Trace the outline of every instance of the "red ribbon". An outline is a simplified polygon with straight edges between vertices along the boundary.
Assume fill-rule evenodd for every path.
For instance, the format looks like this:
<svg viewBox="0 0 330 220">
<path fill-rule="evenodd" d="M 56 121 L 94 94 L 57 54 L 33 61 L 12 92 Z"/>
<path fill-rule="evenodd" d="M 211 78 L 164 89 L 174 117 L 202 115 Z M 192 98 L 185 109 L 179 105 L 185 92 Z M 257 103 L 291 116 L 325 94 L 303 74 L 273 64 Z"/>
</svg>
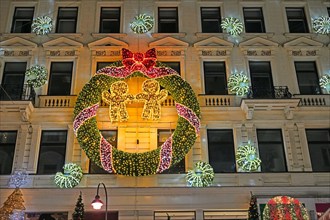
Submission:
<svg viewBox="0 0 330 220">
<path fill-rule="evenodd" d="M 125 67 L 129 68 L 131 72 L 137 71 L 146 72 L 154 67 L 156 63 L 156 51 L 154 48 L 150 49 L 145 53 L 134 53 L 127 49 L 123 48 L 122 51 L 123 60 L 122 62 Z"/>
</svg>

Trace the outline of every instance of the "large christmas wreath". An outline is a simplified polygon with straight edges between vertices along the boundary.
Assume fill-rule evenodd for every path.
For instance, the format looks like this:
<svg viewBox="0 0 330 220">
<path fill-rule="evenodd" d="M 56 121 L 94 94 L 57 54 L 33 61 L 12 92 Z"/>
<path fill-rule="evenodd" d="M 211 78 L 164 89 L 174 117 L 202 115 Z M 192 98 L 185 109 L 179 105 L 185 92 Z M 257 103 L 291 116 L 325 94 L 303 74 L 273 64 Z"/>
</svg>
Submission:
<svg viewBox="0 0 330 220">
<path fill-rule="evenodd" d="M 196 138 L 199 133 L 200 125 L 200 108 L 196 97 L 192 89 L 188 83 L 182 79 L 176 71 L 156 61 L 156 53 L 155 49 L 148 50 L 145 54 L 141 53 L 133 53 L 126 49 L 122 49 L 123 60 L 118 62 L 112 66 L 104 68 L 98 71 L 84 87 L 78 96 L 74 111 L 74 132 L 81 146 L 85 151 L 88 157 L 105 170 L 111 173 L 133 176 L 142 176 L 160 173 L 169 168 L 183 159 L 195 142 Z M 175 105 L 179 117 L 178 118 L 176 129 L 168 139 L 154 150 L 142 153 L 130 153 L 119 150 L 111 145 L 101 134 L 97 126 L 96 115 L 103 92 L 107 92 L 114 83 L 119 81 L 123 81 L 130 77 L 144 77 L 148 79 L 152 79 L 156 81 L 169 92 L 176 103 Z M 117 85 L 122 88 L 126 85 Z"/>
</svg>

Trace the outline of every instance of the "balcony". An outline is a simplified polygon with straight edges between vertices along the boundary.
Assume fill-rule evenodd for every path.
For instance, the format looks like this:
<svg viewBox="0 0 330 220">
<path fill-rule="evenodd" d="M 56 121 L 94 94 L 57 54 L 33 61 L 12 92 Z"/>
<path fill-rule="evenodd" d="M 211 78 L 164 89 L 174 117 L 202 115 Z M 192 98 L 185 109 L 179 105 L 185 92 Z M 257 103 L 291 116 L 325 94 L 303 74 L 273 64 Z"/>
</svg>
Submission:
<svg viewBox="0 0 330 220">
<path fill-rule="evenodd" d="M 262 99 L 289 99 L 293 96 L 292 95 L 289 91 L 288 87 L 286 86 L 274 86 L 273 89 L 271 89 L 263 87 L 250 87 L 247 97 L 247 98 Z"/>
<path fill-rule="evenodd" d="M 0 85 L 0 101 L 31 101 L 34 105 L 35 101 L 35 97 L 36 95 L 34 90 L 32 86 L 31 85 L 25 84 L 22 86 L 18 84 L 4 84 Z"/>
<path fill-rule="evenodd" d="M 297 94 L 293 95 L 294 98 L 298 98 L 301 100 L 299 104 L 300 106 L 307 107 L 319 107 L 330 106 L 330 95 L 304 95 Z"/>
<path fill-rule="evenodd" d="M 42 108 L 73 108 L 75 105 L 77 97 L 76 95 L 66 96 L 53 96 L 43 95 L 39 95 L 39 107 Z"/>
</svg>

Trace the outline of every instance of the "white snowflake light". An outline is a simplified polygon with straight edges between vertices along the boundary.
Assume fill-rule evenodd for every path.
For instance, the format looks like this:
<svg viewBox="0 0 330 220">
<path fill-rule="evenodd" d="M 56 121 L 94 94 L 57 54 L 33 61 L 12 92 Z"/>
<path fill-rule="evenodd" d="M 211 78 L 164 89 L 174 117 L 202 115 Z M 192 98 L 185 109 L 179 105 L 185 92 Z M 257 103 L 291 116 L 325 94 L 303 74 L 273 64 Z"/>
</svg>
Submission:
<svg viewBox="0 0 330 220">
<path fill-rule="evenodd" d="M 36 33 L 38 35 L 44 35 L 50 33 L 53 27 L 52 20 L 50 17 L 46 16 L 39 16 L 41 17 L 37 17 L 33 22 L 31 28 L 32 26 L 32 32 Z"/>
<path fill-rule="evenodd" d="M 47 79 L 47 70 L 45 67 L 37 65 L 35 65 L 28 69 L 25 74 L 26 74 L 27 80 L 27 84 L 31 85 L 35 88 L 36 88 L 40 87 L 46 83 Z"/>
<path fill-rule="evenodd" d="M 236 160 L 237 164 L 241 170 L 248 172 L 250 172 L 257 171 L 260 166 L 261 162 L 261 161 L 258 156 L 256 148 L 249 143 L 251 142 L 248 142 L 248 144 L 239 147 L 236 154 Z"/>
<path fill-rule="evenodd" d="M 9 181 L 9 185 L 13 185 L 17 188 L 18 188 L 27 183 L 27 182 L 26 178 L 27 180 L 28 173 L 24 170 L 16 170 L 11 176 L 10 180 Z"/>
<path fill-rule="evenodd" d="M 320 78 L 319 83 L 322 88 L 323 88 L 328 92 L 326 93 L 330 93 L 330 76 L 329 74 L 325 74 L 327 75 L 324 75 Z"/>
<path fill-rule="evenodd" d="M 12 214 L 9 215 L 9 220 L 24 220 L 24 213 L 25 215 L 24 211 L 20 210 L 14 210 Z"/>
<path fill-rule="evenodd" d="M 237 18 L 232 17 L 228 17 L 224 19 L 223 19 L 221 23 L 221 27 L 228 33 L 233 36 L 237 36 L 241 34 L 243 31 L 243 23 Z"/>
<path fill-rule="evenodd" d="M 139 15 L 134 17 L 134 22 L 133 20 L 130 24 L 130 27 L 133 32 L 138 34 L 142 34 L 147 32 L 151 30 L 153 26 L 154 22 L 154 21 L 153 17 L 145 14 L 141 14 Z"/>
<path fill-rule="evenodd" d="M 228 81 L 228 88 L 230 92 L 234 93 L 239 96 L 243 96 L 247 94 L 249 89 L 249 80 L 247 76 L 242 72 L 240 73 L 234 73 L 229 76 Z"/>
<path fill-rule="evenodd" d="M 205 162 L 200 161 L 196 163 L 193 170 L 189 170 L 186 177 L 187 182 L 189 186 L 198 187 L 206 187 L 212 184 L 214 177 L 214 173 L 213 169 L 211 165 Z"/>
<path fill-rule="evenodd" d="M 314 29 L 316 33 L 321 34 L 330 34 L 330 17 L 326 16 L 322 16 L 313 20 L 313 29 Z"/>
</svg>

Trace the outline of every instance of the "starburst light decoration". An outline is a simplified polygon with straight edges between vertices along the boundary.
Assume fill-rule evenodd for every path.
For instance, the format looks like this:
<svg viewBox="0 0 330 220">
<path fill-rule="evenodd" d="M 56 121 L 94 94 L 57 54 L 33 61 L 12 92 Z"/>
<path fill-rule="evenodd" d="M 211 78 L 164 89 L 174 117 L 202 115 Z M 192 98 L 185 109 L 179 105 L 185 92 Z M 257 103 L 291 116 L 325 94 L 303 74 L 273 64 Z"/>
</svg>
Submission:
<svg viewBox="0 0 330 220">
<path fill-rule="evenodd" d="M 46 16 L 39 16 L 41 17 L 37 17 L 33 22 L 31 28 L 32 26 L 32 32 L 36 33 L 38 35 L 45 35 L 51 32 L 52 28 L 53 28 L 52 19 L 50 17 Z"/>
<path fill-rule="evenodd" d="M 25 74 L 27 78 L 27 84 L 31 85 L 32 87 L 37 88 L 43 86 L 47 81 L 47 76 L 48 72 L 46 68 L 44 66 L 36 65 L 26 70 Z"/>
<path fill-rule="evenodd" d="M 266 220 L 284 220 L 282 219 L 289 220 L 310 220 L 310 218 L 307 209 L 302 205 L 298 199 L 292 198 L 288 196 L 277 196 L 269 200 L 264 209 L 263 214 L 263 219 Z"/>
<path fill-rule="evenodd" d="M 330 93 L 330 75 L 328 74 L 326 74 L 322 76 L 319 81 L 319 85 L 327 91 L 327 93 Z"/>
<path fill-rule="evenodd" d="M 247 76 L 242 72 L 238 73 L 237 72 L 231 74 L 228 79 L 228 88 L 230 92 L 234 93 L 239 96 L 243 96 L 247 94 L 249 90 L 249 80 Z"/>
<path fill-rule="evenodd" d="M 213 169 L 211 165 L 207 163 L 202 161 L 199 161 L 195 164 L 194 169 L 188 171 L 187 175 L 186 176 L 186 180 L 189 186 L 196 187 L 206 187 L 212 184 L 214 177 L 214 173 Z"/>
<path fill-rule="evenodd" d="M 241 34 L 243 31 L 243 23 L 237 18 L 232 17 L 228 17 L 224 19 L 223 19 L 221 23 L 221 27 L 228 33 L 233 36 L 237 36 Z"/>
<path fill-rule="evenodd" d="M 197 98 L 190 85 L 185 81 L 181 77 L 176 71 L 157 61 L 155 49 L 151 49 L 144 53 L 134 53 L 126 49 L 122 49 L 123 60 L 115 63 L 114 65 L 100 69 L 83 88 L 79 94 L 77 100 L 74 110 L 74 116 L 73 129 L 76 136 L 81 147 L 92 161 L 107 172 L 129 176 L 143 176 L 161 173 L 182 160 L 194 144 L 200 131 L 200 110 Z M 141 153 L 131 153 L 120 150 L 112 146 L 102 135 L 98 128 L 96 119 L 97 111 L 100 105 L 101 96 L 104 91 L 108 91 L 115 82 L 127 80 L 134 77 L 142 77 L 156 81 L 166 90 L 170 93 L 175 102 L 175 107 L 177 111 L 178 117 L 176 128 L 169 138 L 160 146 L 154 148 L 150 151 Z"/>
<path fill-rule="evenodd" d="M 147 32 L 151 30 L 154 24 L 154 20 L 153 17 L 145 14 L 140 14 L 136 16 L 135 16 L 133 21 L 130 23 L 130 27 L 133 32 L 138 34 L 142 34 Z"/>
<path fill-rule="evenodd" d="M 313 20 L 313 28 L 316 33 L 322 34 L 327 35 L 325 34 L 330 34 L 330 17 L 328 16 L 322 16 Z"/>
<path fill-rule="evenodd" d="M 236 160 L 238 167 L 242 170 L 246 172 L 250 172 L 257 171 L 260 166 L 261 162 L 261 161 L 258 156 L 256 148 L 249 142 L 248 143 L 248 144 L 240 146 L 237 151 L 236 156 Z"/>
<path fill-rule="evenodd" d="M 64 172 L 65 173 L 59 172 L 57 172 L 55 176 L 55 184 L 61 188 L 72 188 L 78 185 L 80 182 L 83 176 L 82 168 L 78 165 L 74 163 L 68 163 L 63 166 Z"/>
<path fill-rule="evenodd" d="M 27 181 L 28 173 L 24 170 L 15 170 L 13 174 L 12 174 L 10 179 L 9 181 L 9 185 L 13 185 L 17 188 L 19 188 L 23 185 L 27 183 Z"/>
</svg>

